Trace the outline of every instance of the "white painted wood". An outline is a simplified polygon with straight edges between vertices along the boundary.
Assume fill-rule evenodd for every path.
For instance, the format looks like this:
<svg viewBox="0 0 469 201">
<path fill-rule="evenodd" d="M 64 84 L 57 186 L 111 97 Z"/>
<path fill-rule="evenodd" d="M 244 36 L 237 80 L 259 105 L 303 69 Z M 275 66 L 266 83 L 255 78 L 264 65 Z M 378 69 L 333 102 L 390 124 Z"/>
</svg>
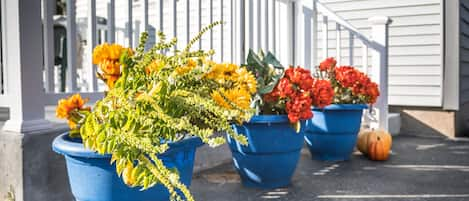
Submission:
<svg viewBox="0 0 469 201">
<path fill-rule="evenodd" d="M 337 23 L 336 24 L 336 57 L 337 65 L 341 65 L 342 64 L 341 62 L 342 58 L 341 51 L 341 25 Z"/>
<path fill-rule="evenodd" d="M 46 94 L 45 98 L 44 96 L 44 101 L 47 103 L 51 104 L 55 104 L 61 99 L 66 98 L 76 93 L 77 92 L 70 92 L 68 93 L 62 93 Z M 104 93 L 102 92 L 80 92 L 81 96 L 84 97 L 88 98 L 90 103 L 96 102 L 104 97 Z"/>
<path fill-rule="evenodd" d="M 397 74 L 413 73 L 410 75 L 419 75 L 423 76 L 437 73 L 441 75 L 443 71 L 442 59 L 443 53 L 441 49 L 444 44 L 441 42 L 442 36 L 442 2 L 446 2 L 439 0 L 399 0 L 395 1 L 379 0 L 342 1 L 328 0 L 321 0 L 322 4 L 351 24 L 365 36 L 371 35 L 371 28 L 370 23 L 366 20 L 370 17 L 378 15 L 388 16 L 394 21 L 389 28 L 389 63 L 390 69 L 389 80 Z M 395 98 L 390 98 L 397 92 L 391 82 L 389 92 L 389 104 L 394 105 L 398 104 L 401 105 L 404 103 L 410 106 L 419 105 L 423 103 L 429 103 L 431 107 L 442 107 L 441 101 L 426 101 L 427 96 L 419 95 L 400 96 Z M 398 80 L 407 79 L 409 84 L 408 86 L 400 86 L 409 88 L 434 85 L 437 86 L 435 91 L 440 93 L 439 97 L 442 98 L 443 87 L 442 82 L 443 76 L 438 77 L 424 85 L 418 85 L 412 81 L 416 77 L 404 77 L 400 76 Z M 347 48 L 349 48 L 349 44 L 345 42 L 348 38 L 350 34 L 342 34 L 342 54 L 343 62 L 349 60 Z M 355 48 L 354 66 L 360 66 L 364 60 L 362 51 Z M 329 55 L 335 55 L 335 34 L 329 34 Z M 361 41 L 356 36 L 354 41 L 355 45 L 361 46 Z M 320 34 L 318 44 L 322 48 L 322 39 Z M 330 26 L 328 31 L 334 31 L 335 27 Z M 417 68 L 420 66 L 428 66 L 428 68 Z M 321 48 L 317 49 L 322 53 Z"/>
<path fill-rule="evenodd" d="M 248 10 L 246 14 L 246 20 L 245 20 L 248 25 L 247 26 L 246 33 L 241 33 L 247 35 L 247 48 L 252 49 L 257 52 L 257 51 L 254 46 L 254 22 L 253 18 L 254 6 L 254 0 L 247 0 L 248 2 L 246 6 Z"/>
<path fill-rule="evenodd" d="M 88 75 L 87 76 L 89 82 L 89 90 L 92 91 L 97 91 L 98 89 L 97 79 L 96 75 L 97 71 L 97 67 L 93 64 L 92 59 L 92 52 L 97 43 L 96 40 L 97 29 L 96 28 L 96 0 L 88 0 L 88 23 L 87 44 L 88 52 L 89 52 L 87 60 Z"/>
<path fill-rule="evenodd" d="M 380 94 L 376 103 L 378 122 L 374 126 L 372 121 L 370 126 L 376 128 L 380 128 L 388 131 L 388 26 L 391 21 L 388 17 L 383 17 L 377 16 L 369 19 L 372 25 L 372 39 L 375 44 L 380 48 L 378 49 L 372 49 L 372 66 L 374 67 L 372 73 L 372 80 L 379 84 Z"/>
<path fill-rule="evenodd" d="M 142 19 L 142 30 L 146 32 L 149 28 L 149 15 L 148 4 L 148 0 L 142 0 L 141 6 L 142 14 L 143 14 Z"/>
<path fill-rule="evenodd" d="M 133 0 L 128 0 L 127 3 L 127 29 L 126 31 L 128 43 L 128 47 L 134 47 L 133 38 Z"/>
<path fill-rule="evenodd" d="M 40 131 L 51 129 L 52 125 L 44 119 L 44 103 L 42 99 L 44 95 L 42 75 L 43 48 L 42 43 L 43 38 L 42 29 L 41 6 L 41 1 L 33 0 L 19 0 L 15 1 L 1 1 L 2 21 L 3 28 L 8 27 L 8 31 L 4 31 L 2 37 L 4 50 L 9 50 L 3 52 L 4 64 L 6 68 L 5 76 L 7 83 L 5 90 L 8 95 L 8 99 L 7 103 L 10 111 L 10 119 L 5 122 L 2 130 L 26 134 L 34 133 Z"/>
<path fill-rule="evenodd" d="M 115 41 L 115 4 L 115 0 L 109 0 L 108 7 L 107 17 L 108 35 L 108 42 L 110 43 L 114 43 Z"/>
<path fill-rule="evenodd" d="M 198 30 L 201 30 L 202 28 L 202 0 L 199 0 L 198 3 Z M 199 49 L 202 49 L 202 40 L 199 40 Z"/>
<path fill-rule="evenodd" d="M 67 0 L 66 6 L 67 14 L 67 57 L 67 58 L 66 89 L 69 92 L 73 91 L 77 91 L 77 78 L 76 80 L 77 75 L 76 71 L 77 67 L 77 31 L 76 26 L 75 0 Z"/>
<path fill-rule="evenodd" d="M 315 67 L 313 66 L 318 66 L 320 61 L 318 61 L 318 43 L 315 41 L 318 41 L 318 25 L 317 27 L 318 21 L 317 1 L 318 0 L 313 0 L 311 9 L 312 15 L 312 25 L 311 34 L 312 40 L 311 53 L 311 60 L 312 64 L 311 68 Z"/>
<path fill-rule="evenodd" d="M 368 74 L 368 59 L 369 57 L 368 52 L 368 48 L 365 43 L 362 42 L 362 48 L 361 46 L 362 52 L 362 71 L 366 74 Z"/>
<path fill-rule="evenodd" d="M 46 92 L 54 92 L 54 45 L 53 20 L 53 16 L 55 13 L 55 5 L 54 1 L 50 0 L 42 0 L 42 13 L 44 37 L 43 41 L 44 45 L 44 75 L 45 73 L 44 80 L 44 87 Z"/>
<path fill-rule="evenodd" d="M 323 39 L 322 47 L 322 51 L 323 55 L 322 56 L 322 60 L 328 58 L 328 18 L 327 16 L 323 16 L 322 25 L 322 41 Z M 339 56 L 336 57 L 339 58 Z"/>
<path fill-rule="evenodd" d="M 245 63 L 246 49 L 245 47 L 246 43 L 246 12 L 246 7 L 245 2 L 246 1 L 242 0 L 240 1 L 236 1 L 235 18 L 236 20 L 235 25 L 236 33 L 235 31 L 236 40 L 235 51 L 237 56 L 236 57 L 236 61 L 240 63 Z"/>
<path fill-rule="evenodd" d="M 220 26 L 220 45 L 220 62 L 224 61 L 225 56 L 224 53 L 224 29 L 225 25 L 221 25 L 223 26 Z M 223 0 L 220 0 L 220 17 L 219 15 L 220 21 L 224 22 L 224 5 Z"/>
<path fill-rule="evenodd" d="M 354 37 L 353 33 L 349 32 L 349 46 L 348 50 L 349 56 L 349 60 L 348 65 L 353 66 L 354 66 Z"/>
</svg>

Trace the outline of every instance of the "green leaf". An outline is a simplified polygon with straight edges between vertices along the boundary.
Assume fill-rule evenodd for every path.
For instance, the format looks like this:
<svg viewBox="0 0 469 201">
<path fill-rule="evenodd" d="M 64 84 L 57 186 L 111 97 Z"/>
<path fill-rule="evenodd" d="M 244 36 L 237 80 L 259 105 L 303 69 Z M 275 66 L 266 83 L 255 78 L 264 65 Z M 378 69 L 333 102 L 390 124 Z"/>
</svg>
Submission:
<svg viewBox="0 0 469 201">
<path fill-rule="evenodd" d="M 269 51 L 265 57 L 264 58 L 262 62 L 266 64 L 270 64 L 277 68 L 282 68 L 283 70 L 283 66 L 282 65 L 274 55 Z"/>
</svg>

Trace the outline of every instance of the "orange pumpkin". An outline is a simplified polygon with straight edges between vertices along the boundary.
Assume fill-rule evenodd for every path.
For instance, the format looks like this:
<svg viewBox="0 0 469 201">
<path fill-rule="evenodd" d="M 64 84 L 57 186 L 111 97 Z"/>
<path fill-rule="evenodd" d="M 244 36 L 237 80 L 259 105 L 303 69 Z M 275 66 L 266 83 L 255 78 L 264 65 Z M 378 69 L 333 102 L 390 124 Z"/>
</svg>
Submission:
<svg viewBox="0 0 469 201">
<path fill-rule="evenodd" d="M 368 155 L 371 160 L 382 161 L 384 161 L 388 159 L 390 150 L 389 147 L 384 140 L 379 137 L 377 137 L 377 140 L 370 143 L 368 150 Z"/>
<path fill-rule="evenodd" d="M 357 147 L 359 151 L 366 155 L 367 154 L 369 153 L 368 149 L 372 142 L 376 141 L 379 137 L 381 139 L 386 146 L 387 149 L 390 150 L 392 145 L 392 138 L 390 134 L 386 131 L 382 130 L 362 130 L 358 135 L 357 143 Z"/>
</svg>

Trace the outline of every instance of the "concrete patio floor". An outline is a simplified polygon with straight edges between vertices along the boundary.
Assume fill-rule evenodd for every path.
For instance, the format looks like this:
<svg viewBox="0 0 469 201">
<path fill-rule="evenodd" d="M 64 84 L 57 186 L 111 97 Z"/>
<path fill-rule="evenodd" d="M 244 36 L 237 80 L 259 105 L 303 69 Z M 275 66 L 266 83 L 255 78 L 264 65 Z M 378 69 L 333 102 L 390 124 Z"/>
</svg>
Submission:
<svg viewBox="0 0 469 201">
<path fill-rule="evenodd" d="M 192 192 L 197 201 L 243 201 L 266 200 L 293 201 L 310 201 L 314 200 L 335 201 L 355 200 L 380 201 L 389 200 L 404 201 L 441 200 L 450 201 L 469 200 L 469 140 L 451 140 L 439 137 L 419 137 L 402 135 L 394 138 L 392 155 L 389 161 L 383 162 L 370 161 L 359 153 L 355 153 L 350 161 L 340 162 L 328 162 L 314 161 L 310 159 L 310 153 L 304 149 L 293 179 L 292 185 L 284 188 L 267 190 L 245 188 L 240 183 L 240 179 L 230 163 L 206 171 L 200 172 L 195 175 L 191 187 Z"/>
</svg>

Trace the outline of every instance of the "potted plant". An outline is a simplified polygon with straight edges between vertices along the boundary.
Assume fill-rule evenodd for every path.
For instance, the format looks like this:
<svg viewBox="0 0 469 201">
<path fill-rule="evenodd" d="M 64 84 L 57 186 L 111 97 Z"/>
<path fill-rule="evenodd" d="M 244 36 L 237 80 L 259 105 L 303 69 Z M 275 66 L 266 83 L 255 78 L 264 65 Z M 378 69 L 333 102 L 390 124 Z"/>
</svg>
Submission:
<svg viewBox="0 0 469 201">
<path fill-rule="evenodd" d="M 337 67 L 335 58 L 328 58 L 320 63 L 315 73 L 316 80 L 314 84 L 317 96 L 330 97 L 332 104 L 327 106 L 327 104 L 322 104 L 323 107 L 313 107 L 314 118 L 308 120 L 305 133 L 305 138 L 313 159 L 333 161 L 340 161 L 349 159 L 356 143 L 357 137 L 361 125 L 362 111 L 367 108 L 367 104 L 374 104 L 379 94 L 378 85 L 370 80 L 367 75 L 350 66 L 343 66 Z M 316 105 L 322 103 L 315 103 Z"/>
<path fill-rule="evenodd" d="M 140 43 L 135 51 L 116 45 L 103 44 L 96 47 L 93 52 L 93 62 L 98 65 L 100 70 L 99 77 L 104 80 L 109 89 L 103 99 L 96 102 L 93 109 L 84 106 L 86 101 L 78 95 L 58 101 L 57 116 L 68 120 L 71 130 L 68 134 L 59 135 L 53 142 L 53 150 L 65 156 L 72 192 L 77 200 L 102 201 L 194 200 L 187 187 L 191 181 L 195 149 L 203 143 L 213 146 L 217 146 L 225 142 L 225 137 L 213 135 L 217 132 L 225 132 L 241 144 L 247 144 L 246 137 L 237 134 L 231 126 L 232 121 L 242 122 L 250 119 L 253 113 L 247 106 L 255 89 L 255 78 L 243 67 L 239 67 L 233 64 L 220 64 L 209 60 L 214 51 L 190 51 L 192 45 L 201 38 L 202 34 L 220 23 L 216 22 L 205 28 L 182 50 L 176 50 L 172 53 L 163 54 L 176 44 L 176 39 L 166 42 L 164 33 L 159 33 L 159 42 L 147 51 L 143 50 L 148 33 L 142 34 Z M 224 74 L 226 68 L 237 68 L 230 75 Z"/>
<path fill-rule="evenodd" d="M 289 185 L 300 156 L 304 136 L 301 130 L 304 120 L 312 118 L 311 105 L 312 101 L 311 96 L 313 81 L 310 71 L 299 67 L 290 67 L 285 70 L 275 56 L 269 52 L 264 56 L 262 51 L 258 56 L 250 49 L 245 67 L 256 76 L 257 84 L 257 92 L 252 101 L 252 107 L 256 109 L 257 115 L 253 116 L 250 120 L 242 125 L 232 125 L 236 132 L 246 137 L 249 141 L 248 146 L 243 146 L 228 135 L 228 141 L 232 153 L 234 165 L 241 177 L 243 185 L 250 187 L 265 188 L 275 188 Z"/>
</svg>

